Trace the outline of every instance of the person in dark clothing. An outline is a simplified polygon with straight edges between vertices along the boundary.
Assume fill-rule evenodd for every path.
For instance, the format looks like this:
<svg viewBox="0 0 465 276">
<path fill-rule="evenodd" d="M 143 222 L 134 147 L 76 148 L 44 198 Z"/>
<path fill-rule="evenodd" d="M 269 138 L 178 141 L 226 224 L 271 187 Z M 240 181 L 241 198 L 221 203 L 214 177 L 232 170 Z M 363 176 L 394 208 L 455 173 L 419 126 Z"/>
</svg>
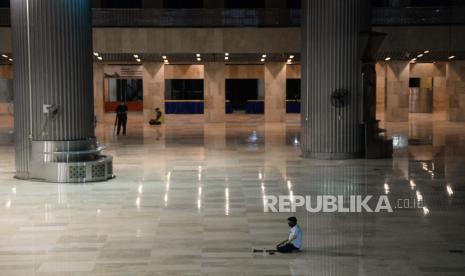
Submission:
<svg viewBox="0 0 465 276">
<path fill-rule="evenodd" d="M 123 129 L 123 135 L 126 135 L 127 117 L 128 108 L 124 102 L 121 102 L 116 109 L 116 119 L 115 126 L 117 126 L 117 135 L 119 135 L 122 127 Z"/>
<path fill-rule="evenodd" d="M 288 220 L 288 225 L 291 229 L 289 230 L 288 239 L 277 245 L 277 251 L 281 253 L 290 253 L 301 250 L 300 249 L 302 244 L 302 233 L 300 228 L 298 224 L 297 223 L 297 218 L 295 217 L 289 217 Z"/>
</svg>

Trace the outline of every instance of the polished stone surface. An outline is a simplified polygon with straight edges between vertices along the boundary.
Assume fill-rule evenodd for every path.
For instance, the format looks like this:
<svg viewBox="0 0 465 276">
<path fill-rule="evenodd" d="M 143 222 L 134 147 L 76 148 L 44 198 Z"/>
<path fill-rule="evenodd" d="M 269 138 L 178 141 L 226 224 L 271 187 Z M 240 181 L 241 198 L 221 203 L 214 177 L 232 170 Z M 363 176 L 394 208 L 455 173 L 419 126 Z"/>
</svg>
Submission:
<svg viewBox="0 0 465 276">
<path fill-rule="evenodd" d="M 142 115 L 130 115 L 128 137 L 113 137 L 112 117 L 106 116 L 106 124 L 99 124 L 97 132 L 100 140 L 107 145 L 107 153 L 114 156 L 115 180 L 103 183 L 77 184 L 51 184 L 15 180 L 10 117 L 1 116 L 0 135 L 0 275 L 405 275 L 465 275 L 465 254 L 448 252 L 452 250 L 465 250 L 465 124 L 447 122 L 424 115 L 412 117 L 410 123 L 389 123 L 385 125 L 395 144 L 395 157 L 387 160 L 318 161 L 299 158 L 299 116 L 288 116 L 286 124 L 264 124 L 263 116 L 228 115 L 226 124 L 203 125 L 203 116 L 168 116 L 164 127 L 142 126 Z M 303 231 L 303 250 L 299 254 L 266 256 L 252 253 L 251 248 L 269 248 L 287 237 L 286 213 L 264 213 L 263 195 L 388 195 L 390 200 L 410 198 L 416 201 L 421 197 L 426 209 L 395 209 L 393 213 L 324 213 L 310 214 L 300 207 L 296 213 Z"/>
</svg>

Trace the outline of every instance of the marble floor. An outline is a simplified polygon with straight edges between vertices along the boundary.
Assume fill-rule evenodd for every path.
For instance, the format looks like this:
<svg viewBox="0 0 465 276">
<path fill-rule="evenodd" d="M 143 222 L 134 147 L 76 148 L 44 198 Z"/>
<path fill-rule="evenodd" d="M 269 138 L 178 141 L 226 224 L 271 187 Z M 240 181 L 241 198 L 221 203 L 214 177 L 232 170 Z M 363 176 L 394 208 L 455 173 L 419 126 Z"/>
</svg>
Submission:
<svg viewBox="0 0 465 276">
<path fill-rule="evenodd" d="M 299 116 L 289 115 L 285 124 L 265 124 L 260 116 L 232 115 L 221 125 L 206 125 L 200 116 L 168 116 L 166 125 L 162 127 L 143 126 L 141 115 L 131 114 L 129 121 L 130 126 L 126 137 L 114 137 L 111 116 L 98 125 L 97 133 L 100 141 L 107 146 L 106 153 L 114 156 L 115 179 L 107 182 L 81 185 L 26 182 L 14 179 L 14 152 L 11 134 L 11 117 L 1 116 L 0 122 L 0 275 L 309 275 L 430 275 L 452 276 L 465 275 L 465 123 L 450 123 L 431 116 L 412 116 L 409 123 L 385 124 L 395 148 L 394 158 L 386 160 L 317 161 L 299 158 Z M 252 254 L 252 248 L 270 248 L 286 238 L 288 229 L 286 219 L 291 213 L 264 213 L 264 195 L 387 195 L 390 200 L 405 199 L 421 200 L 425 208 L 409 209 L 396 209 L 391 213 L 310 213 L 300 207 L 295 212 L 304 234 L 302 252 L 290 255 L 274 255 Z"/>
</svg>

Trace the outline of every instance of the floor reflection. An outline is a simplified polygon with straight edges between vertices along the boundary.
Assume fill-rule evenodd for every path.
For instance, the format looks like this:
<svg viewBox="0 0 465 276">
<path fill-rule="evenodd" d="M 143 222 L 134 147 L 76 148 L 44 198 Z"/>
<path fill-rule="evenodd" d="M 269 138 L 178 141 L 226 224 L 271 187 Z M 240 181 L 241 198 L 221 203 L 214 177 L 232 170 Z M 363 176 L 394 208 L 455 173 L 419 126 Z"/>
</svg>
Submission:
<svg viewBox="0 0 465 276">
<path fill-rule="evenodd" d="M 142 125 L 142 116 L 130 114 L 128 136 L 113 136 L 113 116 L 108 116 L 97 128 L 98 139 L 107 146 L 106 153 L 114 156 L 117 178 L 109 182 L 78 185 L 25 182 L 13 179 L 14 161 L 12 139 L 1 139 L 0 186 L 0 270 L 1 275 L 318 275 L 463 275 L 465 256 L 459 252 L 465 249 L 465 182 L 465 131 L 464 124 L 443 122 L 427 116 L 413 116 L 410 123 L 384 124 L 395 145 L 394 159 L 371 160 L 323 161 L 301 159 L 299 147 L 299 116 L 289 116 L 284 124 L 265 124 L 260 116 L 229 116 L 225 124 L 204 124 L 201 116 L 168 116 L 166 125 L 159 127 Z M 265 213 L 266 197 L 271 195 L 279 196 L 336 195 L 348 200 L 354 196 L 387 196 L 395 206 L 393 213 L 308 213 L 304 207 L 297 208 L 295 213 Z M 287 237 L 286 217 L 296 215 L 304 233 L 304 247 L 301 253 L 293 255 L 253 255 L 251 248 L 268 248 Z M 10 137 L 11 122 L 1 118 L 1 136 Z M 404 208 L 407 204 L 418 204 L 418 208 Z"/>
</svg>

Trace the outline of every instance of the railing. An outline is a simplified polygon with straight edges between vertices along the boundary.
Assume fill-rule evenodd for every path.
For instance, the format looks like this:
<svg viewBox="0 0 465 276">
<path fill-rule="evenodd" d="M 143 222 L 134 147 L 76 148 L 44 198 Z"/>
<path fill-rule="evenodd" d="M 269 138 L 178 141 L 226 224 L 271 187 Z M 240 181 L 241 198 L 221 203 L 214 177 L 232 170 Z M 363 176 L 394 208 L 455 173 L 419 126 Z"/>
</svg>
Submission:
<svg viewBox="0 0 465 276">
<path fill-rule="evenodd" d="M 93 9 L 93 26 L 96 27 L 299 27 L 301 23 L 301 11 L 298 9 Z M 379 26 L 402 25 L 432 25 L 465 24 L 465 7 L 446 7 L 444 8 L 377 8 L 373 9 L 373 25 Z M 6 8 L 0 8 L 0 26 L 10 26 L 10 11 Z"/>
<path fill-rule="evenodd" d="M 429 8 L 379 8 L 373 9 L 373 15 L 372 19 L 373 25 L 381 26 L 404 25 L 456 25 L 465 24 L 465 7 L 455 7 L 435 8 L 431 7 Z"/>
</svg>

